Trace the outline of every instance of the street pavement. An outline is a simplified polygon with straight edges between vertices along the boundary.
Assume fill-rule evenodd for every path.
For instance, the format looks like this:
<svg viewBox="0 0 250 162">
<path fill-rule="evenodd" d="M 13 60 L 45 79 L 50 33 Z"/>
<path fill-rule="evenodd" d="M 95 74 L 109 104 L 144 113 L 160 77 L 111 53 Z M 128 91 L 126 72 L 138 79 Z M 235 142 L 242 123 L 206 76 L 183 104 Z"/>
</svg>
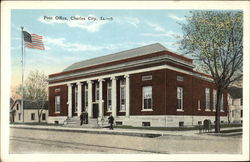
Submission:
<svg viewBox="0 0 250 162">
<path fill-rule="evenodd" d="M 206 153 L 217 154 L 238 154 L 242 152 L 242 137 L 240 136 L 225 137 L 206 134 L 199 134 L 198 130 L 192 131 L 160 131 L 144 130 L 120 129 L 110 130 L 106 128 L 99 129 L 81 128 L 70 128 L 54 126 L 39 126 L 13 125 L 10 130 L 10 153 L 70 153 L 81 154 L 106 153 L 135 154 L 148 153 L 153 154 L 157 153 L 166 154 L 191 153 L 200 154 Z"/>
</svg>

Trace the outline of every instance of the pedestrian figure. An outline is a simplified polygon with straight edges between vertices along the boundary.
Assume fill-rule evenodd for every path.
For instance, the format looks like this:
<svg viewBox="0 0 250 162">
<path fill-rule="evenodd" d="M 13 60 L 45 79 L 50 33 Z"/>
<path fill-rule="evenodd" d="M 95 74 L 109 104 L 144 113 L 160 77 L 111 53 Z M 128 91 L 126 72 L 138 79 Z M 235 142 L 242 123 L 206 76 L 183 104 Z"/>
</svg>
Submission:
<svg viewBox="0 0 250 162">
<path fill-rule="evenodd" d="M 88 115 L 86 111 L 84 111 L 83 114 L 83 123 L 86 124 L 87 124 L 87 121 Z"/>
<path fill-rule="evenodd" d="M 114 118 L 111 113 L 109 117 L 110 118 L 108 118 L 110 126 L 110 130 L 113 130 L 113 126 Z"/>
<path fill-rule="evenodd" d="M 80 122 L 81 120 L 80 125 L 82 125 L 84 121 L 84 113 L 82 112 L 80 116 Z"/>
</svg>

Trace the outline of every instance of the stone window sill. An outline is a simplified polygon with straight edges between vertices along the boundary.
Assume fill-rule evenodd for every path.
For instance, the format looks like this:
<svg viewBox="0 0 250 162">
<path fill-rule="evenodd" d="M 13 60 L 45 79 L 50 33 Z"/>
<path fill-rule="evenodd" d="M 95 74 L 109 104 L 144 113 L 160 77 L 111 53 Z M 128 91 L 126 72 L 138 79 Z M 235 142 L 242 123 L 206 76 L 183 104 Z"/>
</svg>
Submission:
<svg viewBox="0 0 250 162">
<path fill-rule="evenodd" d="M 206 112 L 212 111 L 209 109 L 205 109 Z"/>
<path fill-rule="evenodd" d="M 140 111 L 142 111 L 148 112 L 149 110 L 149 112 L 154 110 L 152 109 L 143 109 Z"/>
<path fill-rule="evenodd" d="M 175 111 L 180 112 L 184 112 L 184 110 L 182 109 L 178 109 Z"/>
</svg>

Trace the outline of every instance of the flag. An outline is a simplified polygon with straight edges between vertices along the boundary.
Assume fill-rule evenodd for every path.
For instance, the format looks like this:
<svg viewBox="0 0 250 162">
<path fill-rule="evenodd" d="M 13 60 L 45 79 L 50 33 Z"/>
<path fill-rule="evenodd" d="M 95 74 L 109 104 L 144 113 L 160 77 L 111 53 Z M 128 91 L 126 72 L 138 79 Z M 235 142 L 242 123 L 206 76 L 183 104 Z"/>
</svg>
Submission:
<svg viewBox="0 0 250 162">
<path fill-rule="evenodd" d="M 35 34 L 31 34 L 25 31 L 23 31 L 23 38 L 25 43 L 25 47 L 30 48 L 42 50 L 46 50 L 45 49 L 42 39 L 43 37 L 39 35 Z"/>
<path fill-rule="evenodd" d="M 32 39 L 30 34 L 28 32 L 24 31 L 23 32 L 24 41 L 32 43 Z"/>
</svg>

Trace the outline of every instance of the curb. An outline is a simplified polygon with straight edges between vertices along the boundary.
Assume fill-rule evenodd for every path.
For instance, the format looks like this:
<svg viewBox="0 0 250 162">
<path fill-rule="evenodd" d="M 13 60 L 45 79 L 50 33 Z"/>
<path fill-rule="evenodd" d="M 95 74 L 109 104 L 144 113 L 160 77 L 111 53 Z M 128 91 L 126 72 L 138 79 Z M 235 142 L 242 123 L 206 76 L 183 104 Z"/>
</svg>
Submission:
<svg viewBox="0 0 250 162">
<path fill-rule="evenodd" d="M 129 132 L 123 131 L 123 132 L 111 130 L 98 130 L 88 129 L 90 130 L 84 129 L 77 129 L 61 128 L 57 128 L 41 127 L 37 127 L 17 126 L 10 126 L 10 128 L 23 129 L 43 130 L 52 131 L 72 132 L 84 133 L 97 134 L 103 134 L 120 135 L 131 136 L 144 137 L 153 138 L 161 136 L 163 136 L 164 135 L 160 133 L 156 133 L 140 132 Z"/>
</svg>

